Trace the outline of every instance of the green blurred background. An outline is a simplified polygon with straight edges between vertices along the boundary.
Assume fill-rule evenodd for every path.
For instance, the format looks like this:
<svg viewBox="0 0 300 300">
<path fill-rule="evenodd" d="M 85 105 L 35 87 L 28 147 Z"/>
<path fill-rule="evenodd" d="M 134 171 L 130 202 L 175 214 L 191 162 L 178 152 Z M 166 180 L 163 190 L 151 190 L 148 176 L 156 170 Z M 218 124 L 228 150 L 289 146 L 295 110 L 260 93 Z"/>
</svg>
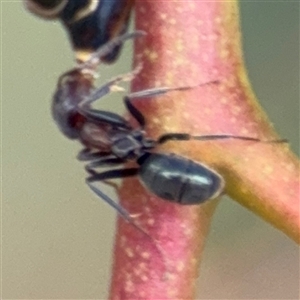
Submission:
<svg viewBox="0 0 300 300">
<path fill-rule="evenodd" d="M 3 228 L 2 247 L 2 299 L 107 299 L 110 274 L 111 255 L 116 213 L 93 195 L 84 183 L 85 173 L 82 164 L 74 159 L 81 146 L 62 137 L 51 118 L 50 102 L 59 75 L 74 65 L 72 52 L 64 31 L 59 23 L 43 21 L 26 12 L 21 1 L 2 1 L 1 2 L 2 16 L 1 32 L 2 36 L 2 172 L 2 224 Z M 288 238 L 229 199 L 224 199 L 218 210 L 212 226 L 210 237 L 205 251 L 200 280 L 198 299 L 299 299 L 299 248 Z M 260 100 L 282 137 L 287 138 L 295 151 L 299 152 L 299 2 L 282 1 L 252 2 L 241 2 L 242 27 L 246 61 L 253 86 Z M 129 70 L 131 65 L 131 49 L 128 43 L 117 65 L 101 67 L 101 81 Z M 122 112 L 120 97 L 108 98 L 102 101 L 102 107 Z"/>
</svg>

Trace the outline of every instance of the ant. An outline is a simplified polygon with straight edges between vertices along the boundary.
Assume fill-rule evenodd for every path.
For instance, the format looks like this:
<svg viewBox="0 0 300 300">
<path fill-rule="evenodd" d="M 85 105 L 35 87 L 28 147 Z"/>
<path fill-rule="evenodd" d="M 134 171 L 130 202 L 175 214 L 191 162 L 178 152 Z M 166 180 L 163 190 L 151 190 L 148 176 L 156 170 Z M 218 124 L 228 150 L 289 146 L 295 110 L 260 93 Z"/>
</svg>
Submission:
<svg viewBox="0 0 300 300">
<path fill-rule="evenodd" d="M 85 147 L 77 156 L 78 160 L 87 162 L 86 169 L 89 175 L 86 179 L 87 184 L 93 192 L 115 209 L 122 217 L 153 241 L 162 258 L 164 258 L 163 252 L 152 237 L 136 223 L 126 209 L 114 201 L 99 188 L 92 184 L 96 182 L 103 182 L 108 185 L 111 179 L 139 176 L 140 180 L 148 190 L 162 199 L 185 205 L 196 205 L 217 197 L 224 191 L 225 182 L 220 174 L 203 164 L 173 153 L 156 153 L 152 152 L 159 145 L 172 141 L 181 141 L 196 140 L 201 141 L 227 139 L 233 139 L 257 142 L 276 143 L 285 142 L 285 140 L 279 140 L 263 141 L 258 138 L 225 134 L 194 136 L 187 133 L 166 133 L 155 139 L 148 137 L 145 131 L 146 123 L 144 116 L 133 104 L 132 100 L 138 98 L 148 98 L 176 91 L 183 91 L 195 88 L 190 86 L 170 88 L 166 87 L 149 89 L 129 94 L 123 97 L 124 104 L 129 113 L 138 123 L 138 128 L 134 128 L 126 119 L 115 113 L 91 108 L 92 103 L 112 92 L 120 90 L 118 83 L 132 80 L 140 70 L 140 67 L 130 73 L 118 76 L 98 88 L 94 88 L 94 70 L 99 63 L 102 56 L 107 54 L 116 44 L 121 43 L 128 39 L 143 35 L 142 32 L 137 31 L 130 34 L 126 34 L 112 40 L 94 53 L 91 59 L 62 75 L 59 80 L 53 100 L 52 109 L 53 117 L 63 134 L 69 138 L 79 140 Z M 139 167 L 117 168 L 129 161 L 135 161 Z M 112 169 L 98 173 L 98 168 L 107 167 Z M 219 82 L 212 81 L 199 85 L 211 84 Z"/>
<path fill-rule="evenodd" d="M 139 128 L 133 128 L 129 122 L 119 115 L 112 112 L 93 109 L 90 104 L 113 91 L 120 90 L 119 82 L 132 80 L 139 71 L 139 68 L 130 73 L 118 76 L 97 89 L 93 87 L 94 77 L 93 68 L 99 63 L 101 56 L 106 55 L 116 44 L 144 34 L 138 31 L 130 34 L 126 34 L 110 41 L 96 52 L 90 60 L 67 72 L 60 77 L 55 95 L 53 99 L 52 114 L 59 128 L 68 138 L 79 140 L 85 147 L 78 155 L 78 160 L 88 162 L 86 169 L 90 175 L 86 180 L 87 184 L 96 194 L 113 207 L 128 221 L 132 223 L 132 219 L 127 211 L 91 183 L 98 181 L 106 181 L 112 179 L 129 177 L 138 175 L 143 184 L 153 193 L 163 199 L 186 205 L 199 204 L 220 195 L 225 185 L 222 177 L 215 171 L 200 163 L 175 154 L 157 153 L 151 153 L 158 145 L 173 140 L 173 141 L 234 139 L 258 142 L 277 143 L 285 140 L 262 141 L 258 138 L 226 134 L 194 136 L 186 133 L 167 133 L 162 135 L 156 140 L 148 137 L 145 132 L 146 122 L 142 113 L 132 104 L 131 99 L 152 97 L 175 91 L 184 91 L 195 87 L 182 87 L 172 88 L 164 87 L 145 90 L 133 93 L 123 97 L 124 104 L 129 113 L 139 124 Z M 118 166 L 124 164 L 129 161 L 136 161 L 139 167 L 114 169 L 99 173 L 96 168 Z M 218 82 L 212 81 L 198 86 Z"/>
<path fill-rule="evenodd" d="M 53 19 L 58 18 L 63 24 L 68 34 L 77 57 L 77 61 L 85 61 L 87 57 L 97 49 L 112 39 L 125 33 L 128 27 L 133 0 L 64 0 L 48 1 L 26 0 L 25 5 L 34 14 L 45 19 Z M 118 56 L 121 49 L 121 44 L 114 46 L 106 55 L 102 57 L 102 61 L 109 63 L 114 62 Z"/>
</svg>

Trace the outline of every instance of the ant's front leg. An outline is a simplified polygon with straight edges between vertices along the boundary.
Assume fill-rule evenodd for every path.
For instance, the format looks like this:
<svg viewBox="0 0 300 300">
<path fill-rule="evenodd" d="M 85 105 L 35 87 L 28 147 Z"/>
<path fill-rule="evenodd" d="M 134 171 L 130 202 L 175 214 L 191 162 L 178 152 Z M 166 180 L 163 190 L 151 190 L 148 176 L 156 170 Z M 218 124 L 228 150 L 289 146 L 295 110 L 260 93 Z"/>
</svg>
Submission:
<svg viewBox="0 0 300 300">
<path fill-rule="evenodd" d="M 112 112 L 93 109 L 89 106 L 94 102 L 99 99 L 107 95 L 112 92 L 117 91 L 124 91 L 124 89 L 116 85 L 121 82 L 131 81 L 140 71 L 142 67 L 141 65 L 138 65 L 133 71 L 125 74 L 120 75 L 116 77 L 94 91 L 82 101 L 78 104 L 78 112 L 84 116 L 89 120 L 97 124 L 103 124 L 103 123 L 121 128 L 131 129 L 130 125 L 124 118 L 117 114 Z"/>
<path fill-rule="evenodd" d="M 92 93 L 79 103 L 79 107 L 82 109 L 85 107 L 89 107 L 92 103 L 101 98 L 111 93 L 112 92 L 117 92 L 124 91 L 124 88 L 123 88 L 117 85 L 119 84 L 117 83 L 126 82 L 133 80 L 137 74 L 141 71 L 142 67 L 142 65 L 138 65 L 133 71 L 117 76 L 98 88 L 92 91 Z"/>
<path fill-rule="evenodd" d="M 137 30 L 130 33 L 126 33 L 120 36 L 118 36 L 109 41 L 94 52 L 88 60 L 80 64 L 79 63 L 79 68 L 83 69 L 81 70 L 88 69 L 93 69 L 99 65 L 101 61 L 101 57 L 102 58 L 110 54 L 115 48 L 115 47 L 119 46 L 125 42 L 125 41 L 146 35 L 146 32 L 139 30 Z"/>
<path fill-rule="evenodd" d="M 130 177 L 138 175 L 139 169 L 137 168 L 128 168 L 126 169 L 122 169 L 112 170 L 96 174 L 86 179 L 87 184 L 94 193 L 117 211 L 122 217 L 139 231 L 152 242 L 162 259 L 165 265 L 166 269 L 166 273 L 168 273 L 168 266 L 166 257 L 163 251 L 160 246 L 154 238 L 146 231 L 142 227 L 138 225 L 134 219 L 134 216 L 130 215 L 128 211 L 120 204 L 115 202 L 114 200 L 104 193 L 103 194 L 102 190 L 94 186 L 92 183 L 99 181 L 107 184 L 107 180 L 111 186 L 109 181 L 110 179 Z"/>
</svg>

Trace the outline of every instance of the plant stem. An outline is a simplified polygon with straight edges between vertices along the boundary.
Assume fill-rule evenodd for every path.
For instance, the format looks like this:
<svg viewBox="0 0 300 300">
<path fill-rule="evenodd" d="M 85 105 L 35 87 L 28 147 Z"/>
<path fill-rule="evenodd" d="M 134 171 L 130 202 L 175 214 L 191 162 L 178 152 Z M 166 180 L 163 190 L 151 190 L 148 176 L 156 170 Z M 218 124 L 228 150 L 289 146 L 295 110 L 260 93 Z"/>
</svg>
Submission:
<svg viewBox="0 0 300 300">
<path fill-rule="evenodd" d="M 258 103 L 248 81 L 241 52 L 238 6 L 236 1 L 158 1 L 144 0 L 136 2 L 136 28 L 147 32 L 147 36 L 136 41 L 135 62 L 143 61 L 143 69 L 132 84 L 134 90 L 163 86 L 175 87 L 182 86 L 199 86 L 187 91 L 173 92 L 156 98 L 137 100 L 134 102 L 148 120 L 147 132 L 154 138 L 164 133 L 181 132 L 197 135 L 208 134 L 232 134 L 270 140 L 278 139 L 272 125 Z M 193 299 L 195 291 L 194 287 L 198 272 L 202 251 L 217 201 L 211 201 L 199 206 L 183 206 L 167 202 L 152 195 L 142 187 L 138 179 L 126 179 L 120 191 L 121 202 L 130 212 L 139 214 L 136 220 L 156 241 L 152 242 L 129 224 L 120 219 L 118 224 L 113 275 L 111 291 L 111 299 Z M 226 180 L 226 193 L 299 243 L 299 163 L 285 143 L 265 143 L 236 140 L 170 142 L 156 150 L 159 151 L 172 152 L 206 164 L 220 173 Z M 217 84 L 199 85 L 218 80 Z"/>
</svg>

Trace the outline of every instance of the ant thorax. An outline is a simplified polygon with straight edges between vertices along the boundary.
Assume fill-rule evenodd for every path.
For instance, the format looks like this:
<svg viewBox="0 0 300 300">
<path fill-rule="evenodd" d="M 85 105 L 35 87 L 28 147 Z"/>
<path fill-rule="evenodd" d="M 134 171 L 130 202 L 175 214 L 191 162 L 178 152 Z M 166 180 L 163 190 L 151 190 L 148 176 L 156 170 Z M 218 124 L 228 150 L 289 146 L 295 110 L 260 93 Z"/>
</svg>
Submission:
<svg viewBox="0 0 300 300">
<path fill-rule="evenodd" d="M 137 159 L 142 155 L 148 150 L 152 149 L 155 145 L 155 141 L 150 139 L 146 138 L 144 132 L 140 130 L 135 130 L 131 131 L 127 130 L 123 132 L 119 130 L 111 137 L 112 143 L 111 151 L 115 156 L 124 160 L 128 160 Z"/>
</svg>

